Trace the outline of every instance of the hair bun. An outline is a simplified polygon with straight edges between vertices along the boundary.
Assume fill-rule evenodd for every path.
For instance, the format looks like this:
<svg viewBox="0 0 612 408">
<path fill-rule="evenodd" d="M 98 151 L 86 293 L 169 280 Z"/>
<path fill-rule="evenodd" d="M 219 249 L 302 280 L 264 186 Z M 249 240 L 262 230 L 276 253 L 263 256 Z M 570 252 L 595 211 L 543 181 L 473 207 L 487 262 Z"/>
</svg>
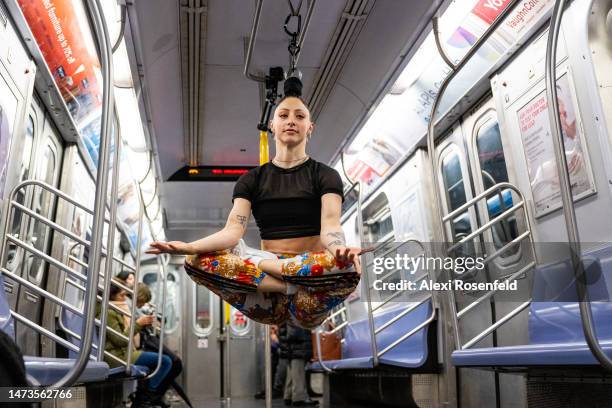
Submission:
<svg viewBox="0 0 612 408">
<path fill-rule="evenodd" d="M 292 97 L 301 97 L 303 85 L 301 81 L 298 77 L 293 76 L 286 79 L 284 83 L 284 96 L 287 97 L 291 96 Z"/>
</svg>

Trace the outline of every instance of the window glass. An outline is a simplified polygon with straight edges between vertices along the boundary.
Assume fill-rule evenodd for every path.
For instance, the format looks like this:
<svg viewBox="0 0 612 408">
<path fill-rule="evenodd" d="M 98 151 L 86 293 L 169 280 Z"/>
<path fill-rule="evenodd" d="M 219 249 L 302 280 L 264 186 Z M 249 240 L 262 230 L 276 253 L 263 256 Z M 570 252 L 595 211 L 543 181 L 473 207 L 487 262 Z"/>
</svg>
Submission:
<svg viewBox="0 0 612 408">
<path fill-rule="evenodd" d="M 33 117 L 29 116 L 25 134 L 23 150 L 20 166 L 19 179 L 19 183 L 27 179 L 29 175 L 30 164 L 32 153 L 33 144 L 35 132 L 35 125 Z M 22 218 L 22 211 L 14 211 L 11 227 L 11 234 L 19 237 Z M 16 262 L 17 248 L 14 244 L 9 243 L 7 266 L 10 271 L 17 267 Z M 18 203 L 23 204 L 25 200 L 25 193 L 27 189 L 18 189 L 15 199 Z"/>
<path fill-rule="evenodd" d="M 393 238 L 393 231 L 394 231 L 389 203 L 385 193 L 381 193 L 363 210 L 364 230 L 365 240 L 373 243 L 387 241 Z"/>
<path fill-rule="evenodd" d="M 195 310 L 194 317 L 196 330 L 206 332 L 212 327 L 211 298 L 211 292 L 203 286 L 199 285 L 195 285 Z"/>
<path fill-rule="evenodd" d="M 354 184 L 349 190 L 345 192 L 344 197 L 344 201 L 342 204 L 342 214 L 343 214 L 350 209 L 353 205 L 357 203 L 358 197 L 358 184 Z"/>
<path fill-rule="evenodd" d="M 53 185 L 55 180 L 55 171 L 57 164 L 57 159 L 55 151 L 51 144 L 48 144 L 45 149 L 39 173 L 38 178 L 48 184 Z M 31 220 L 31 232 L 27 240 L 37 249 L 46 253 L 51 231 L 50 228 L 40 221 Z M 34 188 L 33 208 L 36 213 L 41 215 L 46 218 L 52 217 L 54 202 L 54 196 L 49 192 L 40 188 Z M 34 256 L 30 261 L 28 267 L 28 274 L 32 282 L 40 282 L 44 268 L 46 263 L 38 256 Z"/>
<path fill-rule="evenodd" d="M 466 195 L 459 155 L 456 151 L 451 150 L 444 158 L 442 162 L 442 172 L 449 210 L 451 212 L 466 203 Z M 453 241 L 455 242 L 460 240 L 472 231 L 470 221 L 469 211 L 467 210 L 457 215 L 452 221 L 452 225 Z"/>
<path fill-rule="evenodd" d="M 476 135 L 476 142 L 483 185 L 485 190 L 499 183 L 509 182 L 505 157 L 501 140 L 501 134 L 497 120 L 490 120 L 479 128 Z M 518 236 L 516 217 L 511 215 L 501 221 L 492 228 L 493 241 L 496 249 L 500 248 L 507 243 Z M 507 189 L 487 196 L 487 208 L 489 220 L 497 216 L 513 205 L 511 190 Z M 516 246 L 502 254 L 502 257 L 506 257 L 519 251 L 520 247 Z"/>
</svg>

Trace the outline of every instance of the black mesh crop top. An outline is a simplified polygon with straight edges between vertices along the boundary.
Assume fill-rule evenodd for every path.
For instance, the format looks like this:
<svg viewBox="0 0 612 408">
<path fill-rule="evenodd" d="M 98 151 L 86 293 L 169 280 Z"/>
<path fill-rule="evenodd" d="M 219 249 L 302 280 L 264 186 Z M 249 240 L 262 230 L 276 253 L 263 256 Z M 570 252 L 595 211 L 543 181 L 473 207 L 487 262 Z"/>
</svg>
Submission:
<svg viewBox="0 0 612 408">
<path fill-rule="evenodd" d="M 239 178 L 234 188 L 233 199 L 242 198 L 250 200 L 253 214 L 260 232 L 261 239 L 280 239 L 320 235 L 321 201 L 321 195 L 328 193 L 335 193 L 343 197 L 343 185 L 340 176 L 336 170 L 324 164 L 309 158 L 306 162 L 286 170 L 271 163 L 268 163 L 253 169 Z"/>
</svg>

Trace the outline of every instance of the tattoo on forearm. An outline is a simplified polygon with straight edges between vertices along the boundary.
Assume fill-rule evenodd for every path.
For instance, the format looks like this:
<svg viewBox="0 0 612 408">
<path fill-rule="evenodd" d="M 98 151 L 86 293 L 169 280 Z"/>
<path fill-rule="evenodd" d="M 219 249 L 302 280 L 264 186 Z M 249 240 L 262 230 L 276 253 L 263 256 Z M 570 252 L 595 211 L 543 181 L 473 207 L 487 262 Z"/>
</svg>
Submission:
<svg viewBox="0 0 612 408">
<path fill-rule="evenodd" d="M 340 231 L 336 232 L 333 232 L 327 233 L 327 236 L 334 239 L 332 241 L 328 242 L 327 246 L 346 246 L 346 240 L 344 232 Z"/>
<path fill-rule="evenodd" d="M 238 218 L 238 223 L 244 228 L 248 227 L 247 226 L 248 221 L 248 217 L 240 215 L 236 215 L 237 220 Z"/>
</svg>

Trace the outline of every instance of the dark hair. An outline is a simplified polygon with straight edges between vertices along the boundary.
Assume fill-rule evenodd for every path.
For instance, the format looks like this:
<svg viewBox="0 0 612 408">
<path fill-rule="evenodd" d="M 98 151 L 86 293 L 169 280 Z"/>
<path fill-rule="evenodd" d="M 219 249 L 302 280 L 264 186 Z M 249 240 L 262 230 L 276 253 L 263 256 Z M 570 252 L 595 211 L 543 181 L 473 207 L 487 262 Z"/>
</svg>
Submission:
<svg viewBox="0 0 612 408">
<path fill-rule="evenodd" d="M 307 109 L 310 114 L 310 108 L 307 103 L 301 96 L 295 95 L 285 95 L 279 100 L 276 106 L 278 107 L 279 105 L 287 99 L 290 98 L 295 98 L 299 100 Z"/>
<path fill-rule="evenodd" d="M 128 271 L 122 270 L 124 271 L 120 271 L 116 276 L 116 279 L 120 279 L 122 281 L 126 282 L 129 275 L 134 275 L 134 272 Z"/>
<path fill-rule="evenodd" d="M 119 293 L 124 290 L 122 288 L 116 285 L 111 283 L 109 293 L 109 300 L 114 300 Z"/>
</svg>

